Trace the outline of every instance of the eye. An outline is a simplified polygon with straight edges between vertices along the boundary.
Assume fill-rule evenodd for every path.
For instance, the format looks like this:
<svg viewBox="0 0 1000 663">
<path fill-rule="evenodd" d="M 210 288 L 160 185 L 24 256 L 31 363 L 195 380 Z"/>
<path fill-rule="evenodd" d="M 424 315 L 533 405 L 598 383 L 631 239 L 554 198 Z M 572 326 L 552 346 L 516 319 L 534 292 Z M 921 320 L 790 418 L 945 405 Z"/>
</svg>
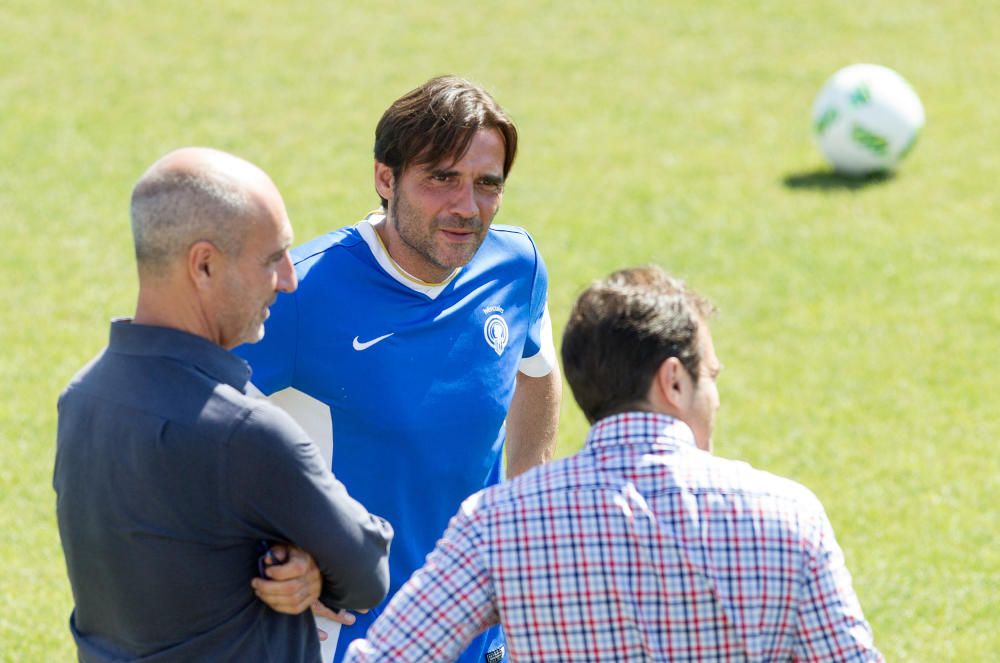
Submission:
<svg viewBox="0 0 1000 663">
<path fill-rule="evenodd" d="M 481 189 L 498 194 L 503 192 L 503 182 L 493 178 L 486 178 L 479 180 L 478 185 Z"/>
</svg>

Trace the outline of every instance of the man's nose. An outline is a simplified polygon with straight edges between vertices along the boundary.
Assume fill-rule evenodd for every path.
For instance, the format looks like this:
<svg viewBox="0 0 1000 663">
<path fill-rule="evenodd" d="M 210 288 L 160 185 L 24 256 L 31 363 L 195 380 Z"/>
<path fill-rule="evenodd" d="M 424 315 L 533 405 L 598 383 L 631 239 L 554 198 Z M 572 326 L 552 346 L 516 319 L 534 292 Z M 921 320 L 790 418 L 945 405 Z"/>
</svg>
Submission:
<svg viewBox="0 0 1000 663">
<path fill-rule="evenodd" d="M 289 254 L 286 250 L 278 271 L 278 282 L 277 289 L 281 292 L 293 292 L 297 287 L 297 276 Z"/>
<path fill-rule="evenodd" d="M 474 218 L 478 216 L 479 212 L 475 196 L 475 183 L 469 182 L 458 187 L 451 201 L 451 207 L 450 212 L 456 216 L 466 219 Z"/>
</svg>

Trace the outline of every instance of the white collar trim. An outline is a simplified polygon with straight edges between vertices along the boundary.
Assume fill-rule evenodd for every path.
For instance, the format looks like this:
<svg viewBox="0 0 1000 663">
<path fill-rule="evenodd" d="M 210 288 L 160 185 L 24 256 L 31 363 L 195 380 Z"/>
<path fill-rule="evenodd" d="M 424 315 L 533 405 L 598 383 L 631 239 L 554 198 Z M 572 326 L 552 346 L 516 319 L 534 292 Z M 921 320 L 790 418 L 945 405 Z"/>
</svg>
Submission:
<svg viewBox="0 0 1000 663">
<path fill-rule="evenodd" d="M 368 246 L 374 258 L 386 274 L 403 285 L 416 292 L 421 293 L 431 299 L 436 299 L 444 289 L 461 269 L 457 267 L 446 279 L 439 283 L 429 283 L 421 280 L 405 271 L 389 254 L 374 225 L 385 220 L 385 215 L 380 212 L 374 212 L 356 224 L 358 231 Z"/>
</svg>

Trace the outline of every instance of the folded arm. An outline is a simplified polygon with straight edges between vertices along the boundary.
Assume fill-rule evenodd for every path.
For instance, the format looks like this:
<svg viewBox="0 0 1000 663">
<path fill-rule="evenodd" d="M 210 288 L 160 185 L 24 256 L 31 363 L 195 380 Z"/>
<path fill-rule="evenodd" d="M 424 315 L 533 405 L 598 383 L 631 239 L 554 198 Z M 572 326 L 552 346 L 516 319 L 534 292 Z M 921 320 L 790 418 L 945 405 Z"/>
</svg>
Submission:
<svg viewBox="0 0 1000 663">
<path fill-rule="evenodd" d="M 230 496 L 240 518 L 255 528 L 259 538 L 294 544 L 308 553 L 314 561 L 322 580 L 320 598 L 329 608 L 358 610 L 373 607 L 383 600 L 388 590 L 388 551 L 393 529 L 386 521 L 367 512 L 333 476 L 313 443 L 286 414 L 263 402 L 246 420 L 239 435 L 234 435 L 234 451 L 230 455 Z M 306 597 L 300 595 L 287 598 L 289 606 L 298 607 Z"/>
</svg>

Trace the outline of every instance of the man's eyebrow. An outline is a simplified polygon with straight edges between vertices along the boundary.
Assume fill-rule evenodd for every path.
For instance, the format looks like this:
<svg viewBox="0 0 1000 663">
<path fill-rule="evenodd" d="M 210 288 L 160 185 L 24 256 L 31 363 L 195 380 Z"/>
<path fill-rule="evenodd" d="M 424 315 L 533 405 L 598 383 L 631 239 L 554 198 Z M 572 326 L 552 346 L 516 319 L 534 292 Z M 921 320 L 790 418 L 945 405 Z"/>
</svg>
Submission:
<svg viewBox="0 0 1000 663">
<path fill-rule="evenodd" d="M 269 261 L 272 261 L 281 258 L 286 251 L 290 248 L 290 244 L 287 244 L 268 255 L 266 259 Z"/>
<path fill-rule="evenodd" d="M 427 170 L 433 177 L 448 177 L 457 176 L 461 174 L 457 169 L 441 168 L 432 168 Z M 503 175 L 489 174 L 485 174 L 478 177 L 479 180 L 492 185 L 502 185 L 504 181 Z"/>
</svg>

